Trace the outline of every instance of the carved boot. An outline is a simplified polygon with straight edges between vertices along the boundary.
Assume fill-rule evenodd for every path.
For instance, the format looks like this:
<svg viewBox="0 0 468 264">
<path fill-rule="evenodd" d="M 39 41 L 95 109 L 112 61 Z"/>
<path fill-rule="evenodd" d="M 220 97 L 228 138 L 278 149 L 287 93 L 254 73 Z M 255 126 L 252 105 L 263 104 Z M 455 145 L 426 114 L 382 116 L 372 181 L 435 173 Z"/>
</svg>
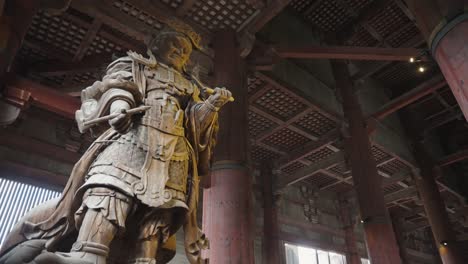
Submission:
<svg viewBox="0 0 468 264">
<path fill-rule="evenodd" d="M 106 264 L 106 260 L 109 253 L 109 248 L 106 246 L 98 243 L 86 241 L 76 241 L 73 245 L 70 253 L 57 253 L 57 255 L 63 257 L 67 262 L 63 262 L 65 263 L 102 264 Z"/>
<path fill-rule="evenodd" d="M 138 258 L 136 259 L 135 259 L 129 262 L 129 264 L 156 264 L 156 260 L 151 258 Z"/>
</svg>

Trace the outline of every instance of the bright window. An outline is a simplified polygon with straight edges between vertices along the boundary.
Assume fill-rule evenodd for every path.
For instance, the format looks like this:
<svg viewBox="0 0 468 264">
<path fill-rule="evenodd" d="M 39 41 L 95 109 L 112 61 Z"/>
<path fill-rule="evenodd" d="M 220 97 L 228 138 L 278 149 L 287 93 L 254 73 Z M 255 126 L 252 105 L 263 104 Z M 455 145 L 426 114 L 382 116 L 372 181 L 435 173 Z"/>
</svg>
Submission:
<svg viewBox="0 0 468 264">
<path fill-rule="evenodd" d="M 361 263 L 364 264 L 370 264 L 370 261 L 368 259 L 362 258 L 361 259 Z"/>
<path fill-rule="evenodd" d="M 286 263 L 289 264 L 346 264 L 346 258 L 344 255 L 334 252 L 321 250 L 313 248 L 303 247 L 290 244 L 285 244 L 286 256 Z"/>
<path fill-rule="evenodd" d="M 0 178 L 0 246 L 1 246 L 6 236 L 21 217 L 34 207 L 46 201 L 59 196 L 59 192 L 18 182 Z"/>
</svg>

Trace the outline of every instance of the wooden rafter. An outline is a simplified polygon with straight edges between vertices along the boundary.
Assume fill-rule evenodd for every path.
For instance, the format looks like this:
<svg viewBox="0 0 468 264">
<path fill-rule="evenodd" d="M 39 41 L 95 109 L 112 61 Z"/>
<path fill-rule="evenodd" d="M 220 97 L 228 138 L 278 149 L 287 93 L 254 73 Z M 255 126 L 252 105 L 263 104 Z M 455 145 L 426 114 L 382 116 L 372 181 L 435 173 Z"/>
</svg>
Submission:
<svg viewBox="0 0 468 264">
<path fill-rule="evenodd" d="M 281 58 L 304 59 L 332 59 L 355 60 L 372 60 L 379 61 L 377 60 L 390 61 L 409 61 L 410 58 L 420 57 L 424 52 L 423 50 L 412 48 L 392 48 L 370 47 L 339 46 L 315 46 L 311 45 L 307 46 L 298 46 L 294 47 L 289 45 L 287 46 L 278 46 L 274 47 L 275 53 Z M 428 59 L 423 57 L 422 60 Z"/>
<path fill-rule="evenodd" d="M 445 87 L 447 84 L 445 80 L 442 75 L 437 75 L 419 85 L 415 88 L 404 94 L 390 101 L 384 105 L 378 110 L 369 117 L 371 118 L 381 120 L 387 116 L 412 103 L 425 96 L 434 92 L 438 89 Z"/>
</svg>

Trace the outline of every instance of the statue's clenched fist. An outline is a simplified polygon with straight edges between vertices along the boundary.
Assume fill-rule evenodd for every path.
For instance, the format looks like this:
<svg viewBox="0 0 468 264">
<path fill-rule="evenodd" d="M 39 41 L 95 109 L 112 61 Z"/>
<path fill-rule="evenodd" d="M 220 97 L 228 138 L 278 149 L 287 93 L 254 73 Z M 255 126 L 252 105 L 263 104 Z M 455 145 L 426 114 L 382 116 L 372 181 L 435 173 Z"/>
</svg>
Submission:
<svg viewBox="0 0 468 264">
<path fill-rule="evenodd" d="M 216 87 L 218 88 L 215 88 L 213 93 L 208 99 L 209 103 L 210 103 L 216 107 L 219 108 L 226 104 L 232 96 L 232 93 L 224 87 L 222 88 Z"/>
<path fill-rule="evenodd" d="M 112 128 L 118 132 L 122 134 L 127 133 L 132 124 L 131 115 L 126 112 L 127 111 L 131 108 L 129 103 L 125 101 L 121 100 L 115 100 L 111 105 L 110 109 L 110 113 L 120 113 L 118 116 L 109 120 L 109 123 Z"/>
</svg>

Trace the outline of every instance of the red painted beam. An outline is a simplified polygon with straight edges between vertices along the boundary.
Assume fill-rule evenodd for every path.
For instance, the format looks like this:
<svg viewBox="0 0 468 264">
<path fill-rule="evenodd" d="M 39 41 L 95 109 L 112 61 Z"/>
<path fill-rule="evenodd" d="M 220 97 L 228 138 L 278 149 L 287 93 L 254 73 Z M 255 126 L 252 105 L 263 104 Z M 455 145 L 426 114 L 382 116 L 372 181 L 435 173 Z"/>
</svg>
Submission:
<svg viewBox="0 0 468 264">
<path fill-rule="evenodd" d="M 4 92 L 6 96 L 6 100 L 16 105 L 25 106 L 28 102 L 38 107 L 71 119 L 75 119 L 75 111 L 79 109 L 80 105 L 80 100 L 67 94 L 43 85 L 24 79 L 17 78 L 7 83 L 6 88 Z"/>
<path fill-rule="evenodd" d="M 274 47 L 276 54 L 281 58 L 310 59 L 334 59 L 357 60 L 372 60 L 395 61 L 409 61 L 410 58 L 420 57 L 423 52 L 421 49 L 411 48 L 392 48 L 370 47 L 335 46 L 318 46 L 311 45 L 307 46 L 278 46 Z M 424 60 L 427 58 L 420 58 Z"/>
<path fill-rule="evenodd" d="M 441 76 L 439 75 L 423 83 L 418 86 L 410 91 L 392 100 L 383 106 L 376 112 L 369 117 L 371 118 L 381 120 L 387 116 L 414 102 L 423 97 L 447 85 L 446 80 Z"/>
</svg>

